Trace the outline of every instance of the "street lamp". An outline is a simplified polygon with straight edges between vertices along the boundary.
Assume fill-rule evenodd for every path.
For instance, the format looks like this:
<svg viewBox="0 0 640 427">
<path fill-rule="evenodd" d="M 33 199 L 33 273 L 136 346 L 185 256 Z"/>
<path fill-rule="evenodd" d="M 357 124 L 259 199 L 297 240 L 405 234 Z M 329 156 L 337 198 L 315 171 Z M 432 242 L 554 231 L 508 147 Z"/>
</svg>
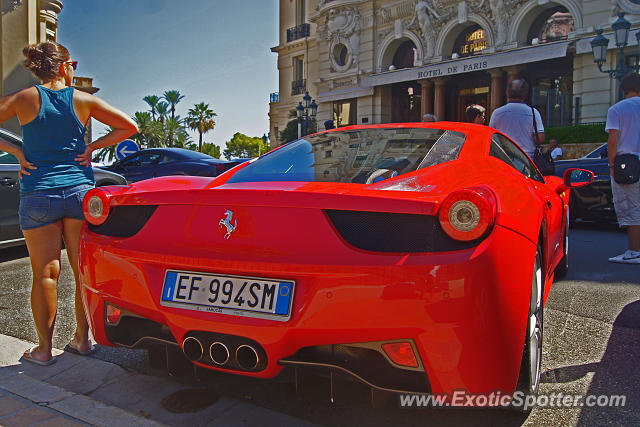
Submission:
<svg viewBox="0 0 640 427">
<path fill-rule="evenodd" d="M 268 141 L 268 138 L 266 134 L 263 134 L 262 139 L 264 145 L 267 145 Z M 261 154 L 261 147 L 259 144 L 259 157 Z"/>
<path fill-rule="evenodd" d="M 299 102 L 298 106 L 296 108 L 296 113 L 298 120 L 299 124 L 298 131 L 298 137 L 307 136 L 310 122 L 310 118 L 315 119 L 317 112 L 318 105 L 316 103 L 311 97 L 307 91 L 303 97 L 303 101 Z"/>
<path fill-rule="evenodd" d="M 618 19 L 612 25 L 612 29 L 614 30 L 615 42 L 619 50 L 619 62 L 617 68 L 603 71 L 602 67 L 606 60 L 606 54 L 609 40 L 602 35 L 602 29 L 597 30 L 597 35 L 590 41 L 594 57 L 594 62 L 596 62 L 600 71 L 609 74 L 610 78 L 620 79 L 631 70 L 636 72 L 640 69 L 638 65 L 628 66 L 625 61 L 624 50 L 628 43 L 628 38 L 631 25 L 629 21 L 624 18 L 624 12 L 618 14 Z M 638 42 L 639 52 L 640 50 L 640 30 L 635 35 Z"/>
</svg>

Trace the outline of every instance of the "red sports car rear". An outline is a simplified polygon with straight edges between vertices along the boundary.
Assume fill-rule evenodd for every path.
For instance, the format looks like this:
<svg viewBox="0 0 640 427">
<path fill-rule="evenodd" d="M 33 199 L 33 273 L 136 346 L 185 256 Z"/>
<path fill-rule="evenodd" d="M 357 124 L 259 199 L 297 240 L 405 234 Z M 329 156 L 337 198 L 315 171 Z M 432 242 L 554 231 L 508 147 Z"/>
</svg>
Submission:
<svg viewBox="0 0 640 427">
<path fill-rule="evenodd" d="M 157 345 L 180 347 L 193 363 L 206 368 L 265 378 L 273 377 L 285 366 L 322 366 L 350 374 L 376 388 L 408 392 L 449 392 L 461 388 L 473 393 L 536 391 L 540 373 L 542 334 L 542 308 L 556 269 L 565 269 L 568 197 L 571 180 L 541 176 L 529 158 L 509 139 L 489 127 L 448 123 L 357 126 L 317 134 L 295 141 L 213 179 L 198 177 L 164 177 L 127 186 L 92 190 L 85 199 L 86 224 L 81 239 L 81 277 L 84 300 L 95 338 L 100 344 L 142 348 Z"/>
</svg>

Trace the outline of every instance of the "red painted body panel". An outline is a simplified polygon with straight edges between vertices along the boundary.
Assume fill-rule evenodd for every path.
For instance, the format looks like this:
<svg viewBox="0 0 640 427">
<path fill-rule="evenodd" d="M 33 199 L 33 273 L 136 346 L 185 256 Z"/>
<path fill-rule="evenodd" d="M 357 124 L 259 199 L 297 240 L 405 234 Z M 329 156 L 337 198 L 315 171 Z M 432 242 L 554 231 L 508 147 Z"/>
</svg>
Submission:
<svg viewBox="0 0 640 427">
<path fill-rule="evenodd" d="M 460 388 L 479 393 L 514 391 L 522 358 L 536 245 L 542 245 L 547 279 L 545 297 L 550 289 L 554 268 L 562 257 L 563 228 L 569 191 L 557 193 L 562 180 L 549 176 L 544 184 L 531 180 L 503 162 L 488 156 L 492 129 L 482 126 L 439 122 L 435 124 L 395 124 L 376 127 L 434 127 L 464 131 L 469 139 L 457 159 L 370 185 L 315 182 L 226 183 L 244 164 L 216 178 L 169 177 L 143 181 L 127 187 L 109 187 L 112 206 L 150 204 L 159 206 L 140 232 L 128 238 L 108 237 L 91 232 L 85 223 L 81 238 L 81 280 L 84 300 L 95 339 L 101 344 L 110 345 L 105 333 L 103 304 L 107 301 L 169 327 L 179 343 L 188 331 L 199 330 L 242 336 L 255 340 L 265 349 L 270 364 L 262 371 L 241 374 L 269 378 L 281 371 L 277 361 L 307 346 L 402 339 L 414 339 L 433 392 L 448 392 Z M 454 190 L 481 184 L 497 195 L 497 215 L 492 232 L 474 248 L 439 253 L 374 253 L 352 247 L 341 238 L 323 210 L 330 209 L 436 215 L 444 198 Z M 294 280 L 296 284 L 291 319 L 285 322 L 194 311 L 159 305 L 166 269 Z M 217 222 L 231 206 L 242 222 L 228 241 Z"/>
<path fill-rule="evenodd" d="M 501 248 L 510 247 L 510 265 L 526 265 L 535 253 L 535 247 L 528 239 L 500 226 L 479 247 L 455 253 L 412 255 L 373 255 L 345 247 L 339 239 L 332 238 L 328 223 L 325 230 L 280 235 L 280 241 L 289 243 L 275 246 L 250 256 L 242 245 L 228 247 L 212 268 L 209 257 L 199 247 L 202 243 L 195 234 L 179 243 L 168 238 L 106 247 L 97 236 L 85 233 L 82 239 L 84 293 L 94 336 L 99 343 L 108 345 L 104 330 L 104 300 L 169 326 L 179 343 L 188 330 L 208 330 L 249 337 L 259 342 L 266 350 L 270 361 L 293 355 L 301 346 L 414 338 L 435 392 L 463 388 L 476 392 L 489 392 L 496 389 L 511 390 L 515 387 L 524 341 L 527 305 L 510 303 L 528 300 L 528 288 L 512 284 L 530 281 L 532 273 L 529 269 L 504 268 Z M 250 275 L 296 280 L 292 319 L 287 323 L 162 307 L 159 303 L 166 268 L 171 268 L 236 275 Z M 272 378 L 281 368 L 272 363 L 265 371 L 250 375 Z M 298 239 L 307 243 L 309 251 L 293 250 Z M 323 239 L 326 251 L 313 250 L 313 244 L 320 244 Z M 175 209 L 166 209 L 166 218 L 174 217 Z M 262 214 L 266 223 L 271 216 Z"/>
</svg>

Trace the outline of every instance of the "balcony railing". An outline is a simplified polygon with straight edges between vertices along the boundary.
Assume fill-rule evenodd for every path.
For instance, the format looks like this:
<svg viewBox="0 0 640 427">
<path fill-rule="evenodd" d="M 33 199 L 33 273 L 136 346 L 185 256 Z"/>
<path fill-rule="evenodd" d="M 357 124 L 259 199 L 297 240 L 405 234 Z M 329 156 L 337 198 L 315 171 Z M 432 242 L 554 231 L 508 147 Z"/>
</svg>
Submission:
<svg viewBox="0 0 640 427">
<path fill-rule="evenodd" d="M 310 23 L 304 23 L 294 27 L 287 29 L 287 43 L 301 38 L 310 36 Z"/>
<path fill-rule="evenodd" d="M 299 95 L 305 93 L 306 89 L 306 79 L 302 79 L 300 80 L 296 80 L 292 81 L 292 86 L 291 95 Z"/>
<path fill-rule="evenodd" d="M 270 103 L 278 103 L 279 101 L 279 92 L 272 92 L 274 93 L 270 93 Z"/>
</svg>

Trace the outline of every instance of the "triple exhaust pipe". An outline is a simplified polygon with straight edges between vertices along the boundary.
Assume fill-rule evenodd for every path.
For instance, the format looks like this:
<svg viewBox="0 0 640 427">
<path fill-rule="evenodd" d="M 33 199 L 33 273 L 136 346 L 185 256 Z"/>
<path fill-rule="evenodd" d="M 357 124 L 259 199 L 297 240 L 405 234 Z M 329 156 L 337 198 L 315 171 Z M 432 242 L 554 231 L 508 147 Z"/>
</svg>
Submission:
<svg viewBox="0 0 640 427">
<path fill-rule="evenodd" d="M 251 345 L 244 344 L 237 346 L 232 356 L 228 346 L 222 342 L 216 341 L 209 346 L 209 357 L 213 364 L 222 367 L 226 365 L 231 366 L 236 365 L 244 370 L 251 371 L 257 368 L 261 360 L 258 351 Z M 205 348 L 200 340 L 190 335 L 183 340 L 183 350 L 187 358 L 193 362 L 202 360 L 205 355 Z"/>
</svg>

